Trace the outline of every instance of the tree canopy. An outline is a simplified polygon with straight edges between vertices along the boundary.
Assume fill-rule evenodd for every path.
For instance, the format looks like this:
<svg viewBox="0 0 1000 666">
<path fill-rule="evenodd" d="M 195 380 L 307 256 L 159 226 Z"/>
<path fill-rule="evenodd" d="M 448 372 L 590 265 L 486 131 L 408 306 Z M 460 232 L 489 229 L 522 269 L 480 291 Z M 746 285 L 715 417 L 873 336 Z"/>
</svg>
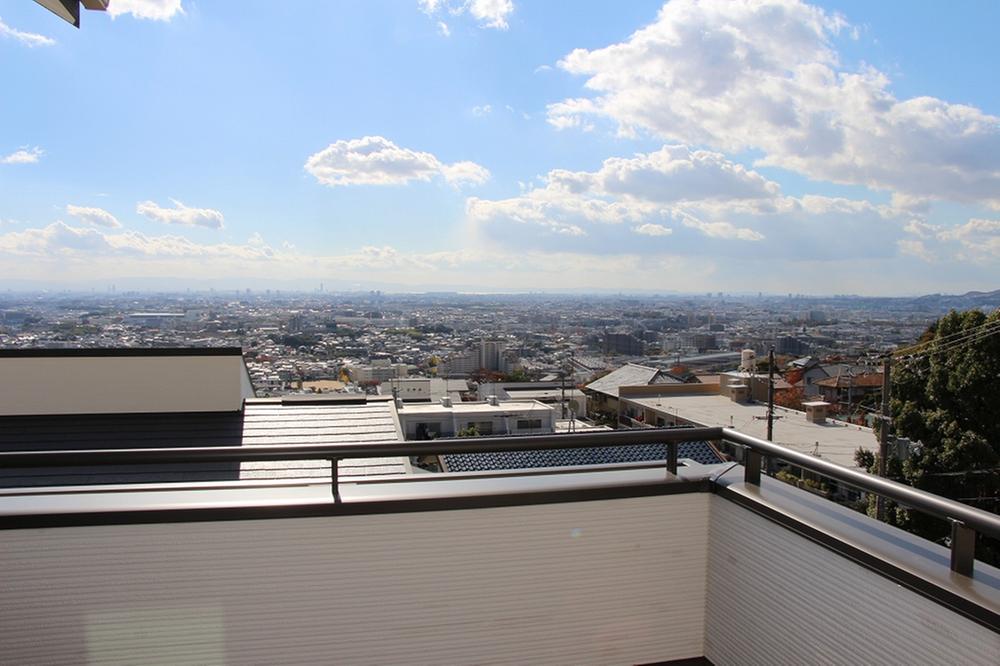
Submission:
<svg viewBox="0 0 1000 666">
<path fill-rule="evenodd" d="M 891 407 L 895 434 L 920 444 L 915 453 L 903 463 L 901 470 L 904 480 L 916 487 L 996 513 L 1000 494 L 1000 309 L 988 316 L 977 309 L 964 312 L 951 312 L 934 323 L 925 333 L 911 355 L 896 359 L 892 374 Z M 942 538 L 949 528 L 941 522 L 902 512 L 899 522 L 930 538 Z"/>
</svg>

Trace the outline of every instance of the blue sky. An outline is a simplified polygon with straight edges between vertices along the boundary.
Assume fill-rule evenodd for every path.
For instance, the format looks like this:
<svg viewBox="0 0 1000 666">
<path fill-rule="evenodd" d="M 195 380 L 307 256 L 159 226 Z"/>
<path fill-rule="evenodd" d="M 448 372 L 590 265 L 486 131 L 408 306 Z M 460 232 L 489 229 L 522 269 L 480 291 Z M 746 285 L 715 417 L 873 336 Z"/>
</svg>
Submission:
<svg viewBox="0 0 1000 666">
<path fill-rule="evenodd" d="M 742 2 L 610 2 L 487 0 L 243 3 L 178 0 L 112 0 L 111 13 L 84 12 L 79 31 L 33 3 L 7 3 L 0 17 L 0 278 L 11 284 L 99 285 L 140 279 L 153 286 L 282 284 L 480 290 L 590 289 L 898 294 L 997 288 L 1000 268 L 1000 93 L 995 65 L 1000 48 L 990 31 L 1000 22 L 998 3 Z"/>
</svg>

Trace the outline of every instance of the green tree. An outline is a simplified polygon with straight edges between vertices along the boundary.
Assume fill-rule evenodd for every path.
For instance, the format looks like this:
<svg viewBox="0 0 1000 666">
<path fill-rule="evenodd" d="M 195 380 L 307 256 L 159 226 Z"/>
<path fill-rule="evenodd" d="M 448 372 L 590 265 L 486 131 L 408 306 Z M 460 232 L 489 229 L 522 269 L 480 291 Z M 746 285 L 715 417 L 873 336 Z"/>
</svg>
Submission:
<svg viewBox="0 0 1000 666">
<path fill-rule="evenodd" d="M 904 356 L 895 363 L 892 375 L 891 407 L 895 434 L 919 443 L 918 451 L 901 466 L 904 480 L 916 487 L 996 513 L 1000 496 L 1000 410 L 996 404 L 1000 392 L 1000 309 L 988 316 L 978 310 L 964 312 L 951 312 L 932 325 L 920 340 L 921 345 L 909 356 Z M 948 534 L 949 527 L 941 521 L 917 513 L 897 510 L 898 523 L 930 539 L 941 540 Z M 980 556 L 996 562 L 996 544 L 989 544 L 980 539 Z"/>
</svg>

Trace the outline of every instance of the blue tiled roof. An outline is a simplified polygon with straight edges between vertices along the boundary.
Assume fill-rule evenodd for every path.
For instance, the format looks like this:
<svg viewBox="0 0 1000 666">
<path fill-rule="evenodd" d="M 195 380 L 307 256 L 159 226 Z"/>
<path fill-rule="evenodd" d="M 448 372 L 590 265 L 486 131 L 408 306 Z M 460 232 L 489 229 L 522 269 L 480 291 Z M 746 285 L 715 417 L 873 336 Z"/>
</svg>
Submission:
<svg viewBox="0 0 1000 666">
<path fill-rule="evenodd" d="M 483 471 L 588 465 L 598 465 L 631 462 L 666 461 L 666 444 L 645 444 L 587 448 L 476 453 L 464 454 L 450 454 L 441 456 L 446 470 L 453 472 Z M 685 442 L 678 444 L 678 457 L 691 459 L 702 464 L 715 464 L 724 462 L 707 442 Z"/>
</svg>

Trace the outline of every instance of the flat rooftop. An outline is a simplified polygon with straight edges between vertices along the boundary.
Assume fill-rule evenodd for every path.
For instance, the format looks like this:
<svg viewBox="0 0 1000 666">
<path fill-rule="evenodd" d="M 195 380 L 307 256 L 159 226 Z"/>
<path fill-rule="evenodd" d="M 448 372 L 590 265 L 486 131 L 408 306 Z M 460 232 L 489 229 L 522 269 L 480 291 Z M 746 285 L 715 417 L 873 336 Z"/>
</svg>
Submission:
<svg viewBox="0 0 1000 666">
<path fill-rule="evenodd" d="M 487 402 L 453 402 L 453 407 L 445 407 L 438 403 L 407 403 L 401 410 L 403 414 L 418 414 L 437 415 L 450 413 L 473 414 L 477 413 L 486 414 L 500 414 L 508 412 L 514 412 L 521 413 L 534 410 L 541 411 L 551 411 L 551 407 L 532 400 L 505 400 L 496 405 L 492 405 Z"/>
<path fill-rule="evenodd" d="M 829 420 L 823 425 L 808 421 L 804 412 L 776 407 L 773 434 L 774 443 L 808 454 L 816 454 L 831 462 L 855 469 L 854 453 L 859 448 L 877 451 L 877 439 L 870 428 Z M 762 439 L 766 439 L 766 406 L 758 403 L 738 403 L 723 395 L 672 395 L 662 396 L 622 398 L 626 404 L 640 405 L 699 425 L 725 427 Z"/>
</svg>

